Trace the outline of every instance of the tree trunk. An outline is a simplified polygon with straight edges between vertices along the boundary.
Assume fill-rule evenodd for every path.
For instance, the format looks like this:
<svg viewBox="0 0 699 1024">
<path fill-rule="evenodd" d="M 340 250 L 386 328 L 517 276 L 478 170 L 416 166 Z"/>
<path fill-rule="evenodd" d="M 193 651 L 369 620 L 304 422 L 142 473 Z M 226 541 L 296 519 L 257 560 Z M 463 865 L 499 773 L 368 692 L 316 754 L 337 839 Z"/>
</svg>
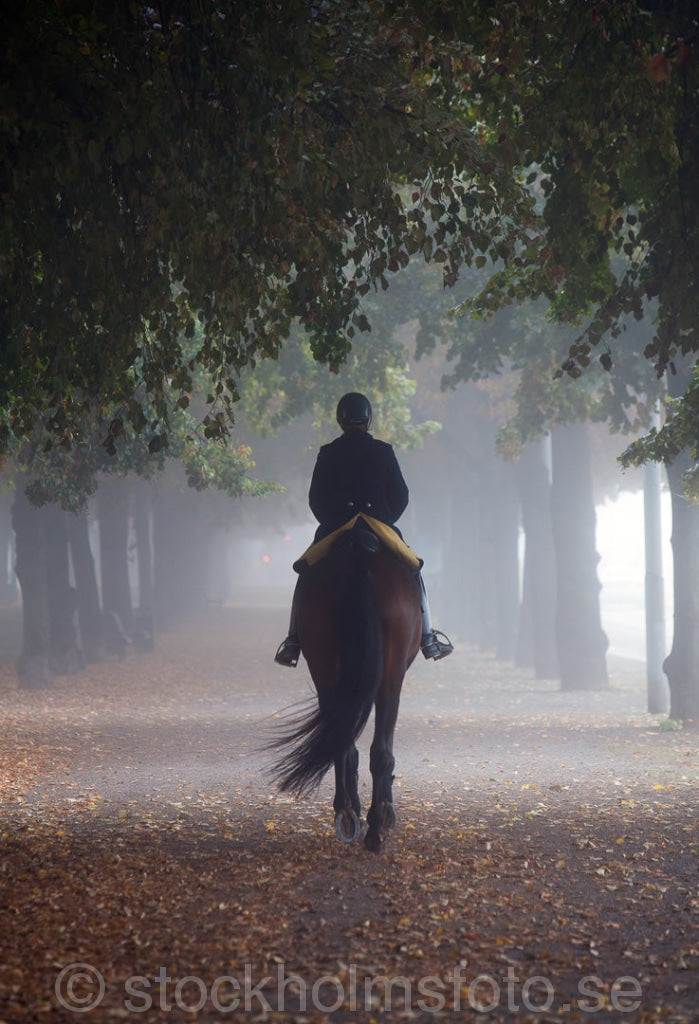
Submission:
<svg viewBox="0 0 699 1024">
<path fill-rule="evenodd" d="M 480 507 L 479 554 L 481 648 L 494 651 L 501 660 L 514 660 L 516 644 L 519 597 L 518 536 L 519 520 L 519 506 L 510 467 L 494 455 L 484 466 L 479 494 L 481 503 Z"/>
<path fill-rule="evenodd" d="M 78 643 L 76 627 L 77 605 L 77 592 L 70 582 L 70 563 L 68 543 L 67 514 L 57 505 L 47 505 L 42 510 L 46 532 L 46 568 L 49 606 L 50 646 L 50 663 L 53 673 L 64 675 L 74 673 L 84 669 L 84 659 Z"/>
<path fill-rule="evenodd" d="M 597 571 L 599 555 L 596 549 L 596 520 L 587 429 L 584 422 L 567 426 L 557 426 L 552 433 L 553 480 L 551 494 L 552 523 L 556 557 L 557 591 L 556 633 L 562 690 L 590 690 L 608 688 L 606 657 L 608 640 L 602 628 L 599 598 L 600 586 Z"/>
<path fill-rule="evenodd" d="M 171 629 L 189 613 L 206 607 L 206 559 L 205 538 L 201 523 L 202 496 L 188 488 L 160 479 L 153 500 L 154 524 L 155 603 L 154 616 L 159 629 Z"/>
<path fill-rule="evenodd" d="M 151 611 L 153 604 L 154 592 L 153 569 L 153 550 L 151 536 L 150 491 L 148 484 L 144 480 L 139 480 L 134 483 L 132 498 L 132 513 L 133 525 L 136 542 L 138 577 L 138 607 L 141 612 Z"/>
<path fill-rule="evenodd" d="M 107 652 L 123 657 L 128 647 L 133 621 L 133 615 L 128 560 L 128 545 L 130 489 L 129 483 L 122 478 L 106 476 L 101 480 L 97 496 L 100 544 L 100 570 L 102 590 L 103 618 L 103 639 Z"/>
<path fill-rule="evenodd" d="M 555 634 L 556 608 L 556 565 L 551 516 L 551 492 L 550 471 L 547 458 L 548 440 L 526 446 L 515 466 L 515 475 L 521 504 L 525 541 L 522 600 L 520 614 L 520 626 L 516 661 L 518 665 L 534 668 L 535 678 L 558 678 L 559 672 Z"/>
<path fill-rule="evenodd" d="M 102 614 L 93 553 L 90 545 L 88 512 L 85 510 L 77 515 L 68 515 L 68 530 L 70 549 L 77 591 L 78 617 L 82 647 L 85 660 L 89 663 L 99 662 L 103 659 L 102 624 Z"/>
<path fill-rule="evenodd" d="M 645 603 L 647 710 L 651 713 L 668 713 L 670 701 L 669 689 L 663 666 L 666 654 L 665 599 L 662 547 L 662 465 L 649 460 L 644 467 L 644 542 L 645 564 Z M 659 428 L 660 424 L 659 410 L 654 410 L 652 426 Z"/>
<path fill-rule="evenodd" d="M 105 612 L 117 614 L 126 630 L 131 626 L 132 606 L 128 566 L 128 530 L 129 486 L 123 479 L 114 477 L 102 479 L 98 493 L 98 510 L 100 545 L 100 560 L 103 606 Z"/>
<path fill-rule="evenodd" d="M 20 689 L 52 688 L 53 682 L 49 664 L 50 646 L 49 611 L 46 565 L 46 538 L 43 510 L 30 504 L 22 485 L 17 490 L 12 512 L 13 527 L 15 532 L 16 558 L 16 574 L 19 581 L 22 594 L 23 628 L 23 645 L 17 668 Z"/>
<path fill-rule="evenodd" d="M 665 465 L 671 493 L 674 614 L 673 642 L 671 651 L 664 665 L 670 688 L 670 717 L 688 723 L 699 723 L 699 506 L 690 505 L 683 492 L 682 474 L 691 464 L 687 454 L 683 453 L 672 463 Z M 678 372 L 668 376 L 668 391 L 673 398 L 683 394 L 691 378 L 692 369 L 687 358 L 685 367 L 678 367 Z"/>
<path fill-rule="evenodd" d="M 138 606 L 134 613 L 134 620 L 132 633 L 134 643 L 141 652 L 154 650 L 154 619 L 153 615 L 154 593 L 153 564 L 153 548 L 151 536 L 151 514 L 150 485 L 141 479 L 134 482 L 132 497 L 132 520 L 136 544 L 138 579 Z"/>
<path fill-rule="evenodd" d="M 464 472 L 463 478 L 460 474 L 454 482 L 454 490 L 446 496 L 449 511 L 448 528 L 445 532 L 443 567 L 444 585 L 444 618 L 440 617 L 440 627 L 467 643 L 477 646 L 480 638 L 478 626 L 480 605 L 477 589 L 479 555 L 478 532 L 479 513 L 477 496 L 479 488 L 471 472 Z"/>
<path fill-rule="evenodd" d="M 688 722 L 699 722 L 699 507 L 691 505 L 683 493 L 682 472 L 689 467 L 689 460 L 682 456 L 666 467 L 671 491 L 674 612 L 674 625 L 672 649 L 664 664 L 670 690 L 670 718 Z"/>
<path fill-rule="evenodd" d="M 17 584 L 12 567 L 14 561 L 13 554 L 12 499 L 10 493 L 0 493 L 0 606 L 13 606 L 17 604 L 19 596 Z"/>
</svg>

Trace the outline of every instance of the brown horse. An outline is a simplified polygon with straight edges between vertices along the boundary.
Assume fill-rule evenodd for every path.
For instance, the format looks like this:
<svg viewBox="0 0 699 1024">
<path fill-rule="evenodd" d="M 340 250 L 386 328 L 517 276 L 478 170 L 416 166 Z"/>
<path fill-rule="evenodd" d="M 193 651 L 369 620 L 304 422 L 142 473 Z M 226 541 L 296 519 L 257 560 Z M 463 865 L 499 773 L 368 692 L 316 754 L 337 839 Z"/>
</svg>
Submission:
<svg viewBox="0 0 699 1024">
<path fill-rule="evenodd" d="M 392 795 L 394 759 L 393 741 L 404 674 L 420 649 L 421 629 L 419 585 L 415 573 L 360 522 L 352 529 L 340 534 L 329 553 L 319 562 L 301 571 L 295 597 L 299 640 L 317 692 L 317 705 L 277 740 L 273 746 L 293 745 L 272 770 L 281 790 L 301 795 L 314 791 L 331 766 L 335 767 L 335 826 L 339 838 L 349 843 L 357 839 L 361 831 L 358 786 L 358 752 L 355 744 L 375 706 L 375 729 L 370 751 L 370 767 L 373 783 L 371 805 L 367 814 L 366 848 L 377 852 L 395 820 Z"/>
</svg>

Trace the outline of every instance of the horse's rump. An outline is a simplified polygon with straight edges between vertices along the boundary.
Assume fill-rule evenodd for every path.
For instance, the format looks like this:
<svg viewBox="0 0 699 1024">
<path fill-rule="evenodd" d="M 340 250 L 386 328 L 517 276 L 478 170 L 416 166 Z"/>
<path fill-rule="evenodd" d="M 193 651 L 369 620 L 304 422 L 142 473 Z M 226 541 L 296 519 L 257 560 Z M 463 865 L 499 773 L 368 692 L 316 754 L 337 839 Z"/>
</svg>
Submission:
<svg viewBox="0 0 699 1024">
<path fill-rule="evenodd" d="M 363 671 L 359 658 L 376 668 L 376 647 L 380 650 L 380 669 L 386 657 L 395 662 L 397 651 L 404 672 L 410 665 L 419 648 L 421 629 L 418 582 L 415 573 L 398 557 L 383 546 L 373 534 L 361 526 L 339 536 L 330 552 L 321 561 L 301 573 L 297 593 L 297 626 L 302 649 L 315 683 L 323 689 L 340 684 L 340 669 L 353 666 L 354 679 Z"/>
</svg>

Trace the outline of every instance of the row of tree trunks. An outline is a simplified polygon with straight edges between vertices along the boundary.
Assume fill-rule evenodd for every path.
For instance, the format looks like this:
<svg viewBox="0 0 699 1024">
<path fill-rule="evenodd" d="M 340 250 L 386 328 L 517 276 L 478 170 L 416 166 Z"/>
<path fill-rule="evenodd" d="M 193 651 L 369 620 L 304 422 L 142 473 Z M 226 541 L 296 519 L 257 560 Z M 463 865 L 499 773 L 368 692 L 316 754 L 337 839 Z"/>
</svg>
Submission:
<svg viewBox="0 0 699 1024">
<path fill-rule="evenodd" d="M 76 516 L 55 505 L 36 507 L 31 504 L 23 487 L 17 488 L 12 513 L 16 559 L 15 571 L 21 587 L 23 613 L 22 652 L 17 664 L 19 687 L 30 689 L 51 687 L 54 674 L 69 674 L 79 671 L 86 662 L 99 662 L 107 654 L 124 654 L 129 643 L 133 620 L 128 563 L 129 513 L 129 484 L 109 479 L 98 497 L 101 595 L 90 537 L 89 517 L 86 511 Z M 148 564 L 139 570 L 143 589 L 150 596 L 152 592 L 150 533 L 141 518 L 139 525 L 140 556 Z"/>
<path fill-rule="evenodd" d="M 559 679 L 563 690 L 608 688 L 607 657 L 608 641 L 602 627 L 600 605 L 599 555 L 596 549 L 596 519 L 587 425 L 557 426 L 547 444 L 527 446 L 519 461 L 511 464 L 518 495 L 507 489 L 492 468 L 492 458 L 475 458 L 472 446 L 466 450 L 457 443 L 464 425 L 460 420 L 453 429 L 454 440 L 447 436 L 450 464 L 459 461 L 463 467 L 457 479 L 450 479 L 443 521 L 428 512 L 429 530 L 445 537 L 440 615 L 460 640 L 509 658 L 514 629 L 517 637 L 514 658 L 518 665 L 533 669 L 536 677 Z M 670 688 L 670 715 L 685 722 L 699 721 L 699 507 L 684 498 L 682 474 L 690 465 L 681 458 L 666 467 L 672 495 L 672 532 L 675 617 L 672 650 L 664 665 Z M 525 539 L 521 599 L 516 624 L 511 585 L 519 564 L 515 540 L 520 515 Z M 673 398 L 685 392 L 693 369 L 690 365 L 668 378 Z M 434 495 L 444 490 L 445 466 L 431 484 Z M 486 434 L 480 438 L 477 451 L 492 451 L 492 438 Z M 665 705 L 648 709 L 661 714 Z"/>
<path fill-rule="evenodd" d="M 555 428 L 551 443 L 551 468 L 543 445 L 529 446 L 513 469 L 495 460 L 482 461 L 455 502 L 461 518 L 453 514 L 452 550 L 460 555 L 446 558 L 445 589 L 449 601 L 462 609 L 464 639 L 534 670 L 536 678 L 559 678 L 563 690 L 598 689 L 608 686 L 606 659 L 607 641 L 601 623 L 594 506 L 587 429 L 581 424 Z M 90 541 L 88 515 L 73 516 L 51 506 L 36 509 L 19 489 L 12 512 L 16 553 L 16 571 L 23 598 L 23 649 L 18 666 L 21 687 L 51 686 L 52 672 L 75 672 L 84 661 L 97 661 L 104 655 L 104 611 L 117 618 L 126 637 L 136 627 L 127 555 L 131 536 L 138 551 L 138 619 L 150 618 L 155 606 L 161 627 L 171 628 L 186 614 L 205 605 L 206 525 L 198 497 L 185 489 L 159 485 L 154 490 L 139 480 L 132 489 L 121 480 L 105 480 L 98 496 L 102 603 Z M 680 459 L 667 468 L 672 493 L 675 620 L 673 647 L 665 666 L 670 684 L 672 717 L 689 721 L 699 718 L 699 510 L 683 497 L 681 476 L 686 464 Z M 521 603 L 518 597 L 518 538 L 520 513 L 526 537 Z M 154 515 L 154 543 L 151 539 L 151 502 Z"/>
<path fill-rule="evenodd" d="M 470 636 L 499 658 L 533 666 L 537 678 L 560 676 L 563 689 L 594 688 L 607 685 L 605 656 L 606 639 L 601 629 L 593 499 L 586 431 L 583 425 L 555 431 L 553 487 L 542 446 L 529 448 L 514 469 L 494 458 L 478 465 L 477 500 L 459 503 L 461 511 L 471 509 L 471 523 L 454 539 L 453 548 L 466 550 L 471 572 L 470 592 L 477 594 L 468 617 Z M 49 685 L 51 671 L 69 672 L 103 656 L 105 645 L 111 654 L 133 634 L 135 617 L 127 555 L 131 536 L 138 550 L 138 616 L 151 615 L 155 602 L 160 625 L 168 629 L 205 602 L 204 555 L 206 536 L 198 497 L 186 489 L 167 487 L 161 481 L 152 493 L 142 481 L 126 483 L 122 478 L 106 478 L 101 484 L 97 501 L 100 543 L 101 608 L 87 516 L 74 517 L 52 506 L 35 510 L 21 492 L 16 500 L 17 570 L 24 601 L 24 649 L 19 668 L 23 686 Z M 518 544 L 520 507 L 526 536 L 523 596 L 520 609 Z M 149 501 L 154 496 L 154 546 L 151 542 Z M 82 651 L 77 646 L 75 618 L 77 617 Z M 70 584 L 71 561 L 75 586 Z"/>
<path fill-rule="evenodd" d="M 426 557 L 425 572 L 430 587 L 434 587 L 440 625 L 464 641 L 535 672 L 536 678 L 560 679 L 562 689 L 597 689 L 609 686 L 606 664 L 607 639 L 602 629 L 599 601 L 598 556 L 595 540 L 595 512 L 587 428 L 583 425 L 555 428 L 555 457 L 549 440 L 527 446 L 517 462 L 505 462 L 491 455 L 493 437 L 481 438 L 482 457 L 471 456 L 456 479 L 450 480 L 445 501 L 421 510 L 431 523 L 425 537 L 442 537 L 444 554 L 434 580 L 431 553 L 420 551 Z M 520 594 L 520 525 L 524 534 L 524 555 Z M 432 481 L 433 493 L 439 493 L 440 482 Z M 463 453 L 454 444 L 454 460 Z"/>
<path fill-rule="evenodd" d="M 154 617 L 166 629 L 176 626 L 184 616 L 205 606 L 209 534 L 200 496 L 187 489 L 163 480 L 154 488 L 145 481 L 108 477 L 101 481 L 96 503 L 99 532 L 99 580 L 92 548 L 88 513 L 73 515 L 54 505 L 34 507 L 19 486 L 12 509 L 12 523 L 15 535 L 16 573 L 21 588 L 23 611 L 23 647 L 17 666 L 20 688 L 51 687 L 53 674 L 69 674 L 108 655 L 123 656 L 132 643 L 140 650 L 149 649 L 153 644 Z M 136 554 L 136 573 L 130 573 L 131 555 Z"/>
<path fill-rule="evenodd" d="M 23 488 L 18 488 L 13 507 L 12 518 L 15 535 L 16 571 L 22 594 L 23 627 L 22 650 L 17 667 L 20 688 L 32 689 L 51 687 L 54 674 L 69 674 L 80 670 L 87 660 L 98 660 L 101 656 L 101 615 L 93 560 L 87 536 L 87 515 L 72 516 L 53 504 L 36 508 L 29 501 Z M 72 561 L 76 586 L 71 583 L 70 571 Z"/>
<path fill-rule="evenodd" d="M 533 668 L 536 678 L 559 678 L 563 690 L 607 688 L 606 653 L 608 642 L 601 624 L 595 514 L 588 434 L 585 424 L 556 427 L 548 453 L 547 442 L 528 446 L 517 463 L 507 464 L 495 459 L 483 460 L 472 486 L 477 488 L 476 516 L 468 514 L 469 503 L 458 499 L 467 517 L 460 535 L 452 540 L 454 550 L 463 545 L 470 554 L 460 557 L 459 566 L 471 565 L 461 585 L 477 595 L 474 617 L 463 636 L 503 660 L 512 660 L 522 667 Z M 519 595 L 519 538 L 520 516 L 525 538 L 521 601 Z"/>
</svg>

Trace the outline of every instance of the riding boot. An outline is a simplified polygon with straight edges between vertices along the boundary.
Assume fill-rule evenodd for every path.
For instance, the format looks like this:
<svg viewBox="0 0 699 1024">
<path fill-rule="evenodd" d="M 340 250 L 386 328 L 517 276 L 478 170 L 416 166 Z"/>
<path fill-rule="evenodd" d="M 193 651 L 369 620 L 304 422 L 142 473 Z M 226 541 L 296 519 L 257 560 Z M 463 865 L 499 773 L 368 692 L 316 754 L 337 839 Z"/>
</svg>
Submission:
<svg viewBox="0 0 699 1024">
<path fill-rule="evenodd" d="M 431 619 L 426 591 L 422 575 L 418 571 L 417 576 L 419 585 L 422 622 L 422 629 L 421 650 L 426 659 L 438 660 L 447 656 L 454 650 L 453 646 L 446 635 L 434 629 L 431 623 Z"/>
<path fill-rule="evenodd" d="M 291 609 L 288 634 L 277 650 L 274 660 L 277 663 L 286 667 L 296 667 L 301 652 L 300 643 L 297 636 L 296 617 L 296 596 L 294 591 Z"/>
</svg>

